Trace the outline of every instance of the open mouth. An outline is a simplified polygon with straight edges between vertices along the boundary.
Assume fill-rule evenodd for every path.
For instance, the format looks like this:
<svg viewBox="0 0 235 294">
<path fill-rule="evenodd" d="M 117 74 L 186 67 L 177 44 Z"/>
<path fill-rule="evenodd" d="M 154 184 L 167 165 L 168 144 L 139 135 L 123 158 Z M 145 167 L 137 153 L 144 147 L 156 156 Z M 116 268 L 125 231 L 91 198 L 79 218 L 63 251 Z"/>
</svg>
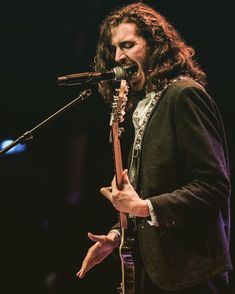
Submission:
<svg viewBox="0 0 235 294">
<path fill-rule="evenodd" d="M 138 64 L 134 63 L 135 64 L 123 65 L 122 67 L 125 71 L 127 74 L 127 81 L 129 82 L 129 86 L 135 91 L 139 91 L 142 90 L 145 84 L 145 78 L 144 74 Z"/>
<path fill-rule="evenodd" d="M 133 65 L 127 65 L 122 67 L 126 70 L 126 71 L 128 75 L 129 78 L 133 77 L 135 74 L 135 77 L 138 73 L 138 66 L 135 64 L 131 64 Z"/>
</svg>

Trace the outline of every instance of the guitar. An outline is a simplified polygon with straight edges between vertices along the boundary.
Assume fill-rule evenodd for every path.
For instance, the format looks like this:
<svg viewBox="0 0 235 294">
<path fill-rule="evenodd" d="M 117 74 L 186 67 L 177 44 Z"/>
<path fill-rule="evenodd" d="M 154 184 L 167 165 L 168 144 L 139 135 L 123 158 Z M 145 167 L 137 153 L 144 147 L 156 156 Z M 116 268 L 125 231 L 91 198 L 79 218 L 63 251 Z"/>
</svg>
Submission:
<svg viewBox="0 0 235 294">
<path fill-rule="evenodd" d="M 119 248 L 119 252 L 121 263 L 122 276 L 122 280 L 119 288 L 118 289 L 118 294 L 135 294 L 135 270 L 133 258 L 131 248 L 134 240 L 133 235 L 131 228 L 130 220 L 127 213 L 119 212 L 119 224 L 121 236 L 121 242 Z M 119 127 L 119 122 L 122 122 L 124 119 L 126 100 L 127 102 L 128 85 L 126 80 L 121 80 L 120 84 L 120 88 L 116 90 L 118 95 L 114 95 L 114 100 L 112 106 L 111 118 L 110 122 L 114 156 L 114 160 L 116 181 L 117 189 L 122 190 L 123 189 L 122 176 L 123 169 L 122 160 L 120 140 L 121 130 Z"/>
</svg>

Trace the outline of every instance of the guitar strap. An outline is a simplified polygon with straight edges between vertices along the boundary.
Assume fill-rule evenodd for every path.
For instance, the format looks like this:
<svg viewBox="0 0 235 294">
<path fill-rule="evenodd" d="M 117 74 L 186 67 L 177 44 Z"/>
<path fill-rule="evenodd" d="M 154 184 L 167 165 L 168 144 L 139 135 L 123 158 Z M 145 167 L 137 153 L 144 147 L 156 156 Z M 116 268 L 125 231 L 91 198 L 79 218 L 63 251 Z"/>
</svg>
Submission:
<svg viewBox="0 0 235 294">
<path fill-rule="evenodd" d="M 159 101 L 159 99 L 155 99 L 159 96 L 156 94 L 149 97 L 150 101 L 148 103 L 147 101 L 147 106 L 142 106 L 140 101 L 134 113 L 145 112 L 145 115 L 140 125 L 138 125 L 138 122 L 135 122 L 134 114 L 133 117 L 133 123 L 135 127 L 135 139 L 132 148 L 129 163 L 130 161 L 129 170 L 129 178 L 132 185 L 137 192 L 138 190 L 138 182 L 140 166 L 140 160 L 141 148 L 142 138 L 143 138 L 146 126 L 153 112 Z M 140 119 L 139 117 L 135 120 L 139 121 Z M 155 93 L 150 93 L 153 94 Z"/>
</svg>

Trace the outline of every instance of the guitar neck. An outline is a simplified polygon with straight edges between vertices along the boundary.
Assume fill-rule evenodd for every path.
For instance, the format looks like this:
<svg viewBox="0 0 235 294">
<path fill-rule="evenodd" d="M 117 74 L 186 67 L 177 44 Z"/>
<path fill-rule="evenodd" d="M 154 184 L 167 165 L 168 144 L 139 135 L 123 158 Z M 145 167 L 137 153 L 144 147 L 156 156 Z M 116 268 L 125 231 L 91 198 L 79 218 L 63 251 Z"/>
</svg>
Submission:
<svg viewBox="0 0 235 294">
<path fill-rule="evenodd" d="M 122 179 L 123 168 L 122 161 L 121 147 L 119 137 L 119 130 L 118 123 L 116 122 L 112 125 L 113 143 L 114 160 L 115 166 L 115 171 L 117 188 L 120 190 L 124 189 L 123 188 Z"/>
<path fill-rule="evenodd" d="M 119 128 L 118 123 L 114 122 L 112 126 L 113 142 L 114 161 L 115 165 L 116 184 L 118 189 L 121 190 L 123 189 L 122 175 L 123 171 L 122 159 L 121 148 L 119 137 Z M 128 224 L 127 223 L 127 218 L 126 213 L 120 212 L 119 215 L 120 227 L 123 228 L 127 228 Z"/>
</svg>

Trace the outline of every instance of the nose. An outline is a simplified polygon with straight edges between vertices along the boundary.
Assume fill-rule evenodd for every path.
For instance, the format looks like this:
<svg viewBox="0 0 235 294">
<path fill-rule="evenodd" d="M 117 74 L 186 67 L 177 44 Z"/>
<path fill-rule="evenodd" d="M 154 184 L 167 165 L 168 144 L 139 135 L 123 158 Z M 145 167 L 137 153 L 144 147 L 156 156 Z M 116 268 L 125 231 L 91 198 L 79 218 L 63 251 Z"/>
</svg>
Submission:
<svg viewBox="0 0 235 294">
<path fill-rule="evenodd" d="M 115 62 L 120 63 L 120 64 L 124 63 L 126 59 L 126 55 L 125 54 L 121 48 L 117 47 L 116 49 L 115 58 Z"/>
</svg>

